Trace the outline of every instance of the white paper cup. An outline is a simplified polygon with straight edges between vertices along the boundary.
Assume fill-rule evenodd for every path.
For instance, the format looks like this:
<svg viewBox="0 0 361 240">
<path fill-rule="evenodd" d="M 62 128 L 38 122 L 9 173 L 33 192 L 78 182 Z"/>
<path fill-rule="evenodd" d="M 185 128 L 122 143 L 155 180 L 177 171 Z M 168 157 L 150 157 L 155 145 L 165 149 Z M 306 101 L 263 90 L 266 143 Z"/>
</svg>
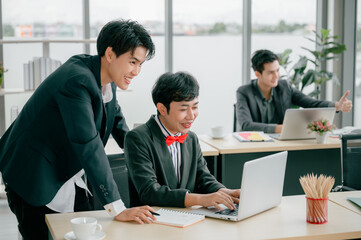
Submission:
<svg viewBox="0 0 361 240">
<path fill-rule="evenodd" d="M 224 137 L 224 127 L 222 126 L 216 126 L 211 128 L 212 136 L 212 137 L 216 138 L 220 138 Z"/>
<path fill-rule="evenodd" d="M 79 218 L 74 218 L 70 220 L 72 229 L 75 235 L 77 240 L 86 240 L 91 238 L 98 231 L 99 233 L 102 229 L 102 226 L 99 224 L 97 224 L 97 219 L 92 217 L 77 217 Z"/>
</svg>

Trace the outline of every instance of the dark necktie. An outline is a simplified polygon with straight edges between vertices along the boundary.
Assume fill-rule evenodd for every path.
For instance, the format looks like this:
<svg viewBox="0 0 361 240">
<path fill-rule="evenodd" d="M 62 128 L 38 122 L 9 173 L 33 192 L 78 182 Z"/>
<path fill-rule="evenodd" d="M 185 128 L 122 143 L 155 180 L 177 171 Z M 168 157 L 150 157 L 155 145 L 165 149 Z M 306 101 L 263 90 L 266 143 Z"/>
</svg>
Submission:
<svg viewBox="0 0 361 240">
<path fill-rule="evenodd" d="M 166 138 L 166 142 L 167 146 L 168 146 L 175 142 L 176 141 L 180 142 L 178 143 L 183 143 L 188 135 L 189 134 L 183 134 L 185 135 L 175 136 L 167 136 Z"/>
</svg>

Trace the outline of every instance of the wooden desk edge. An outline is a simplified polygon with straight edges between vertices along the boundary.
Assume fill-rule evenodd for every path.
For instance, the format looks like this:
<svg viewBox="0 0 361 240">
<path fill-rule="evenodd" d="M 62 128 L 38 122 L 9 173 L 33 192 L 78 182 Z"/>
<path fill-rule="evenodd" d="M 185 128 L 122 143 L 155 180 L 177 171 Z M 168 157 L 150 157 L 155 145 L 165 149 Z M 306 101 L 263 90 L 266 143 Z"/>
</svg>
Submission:
<svg viewBox="0 0 361 240">
<path fill-rule="evenodd" d="M 203 142 L 211 146 L 219 151 L 219 154 L 233 154 L 244 153 L 265 152 L 288 151 L 304 150 L 308 150 L 327 149 L 340 148 L 341 144 L 339 140 L 334 139 L 330 138 L 330 141 L 338 141 L 324 144 L 309 143 L 309 144 L 300 145 L 294 146 L 296 145 L 268 146 L 267 145 L 261 146 L 259 145 L 255 146 L 253 142 L 251 147 L 243 148 L 237 148 L 237 146 L 233 146 L 221 148 L 216 144 L 211 141 L 213 141 L 210 136 L 206 135 L 198 135 L 199 139 Z M 282 141 L 274 140 L 276 141 L 271 143 L 292 143 L 293 140 L 287 141 Z M 263 142 L 257 142 L 257 144 L 263 144 Z M 233 136 L 228 135 L 228 138 Z M 247 145 L 247 142 L 243 143 Z"/>
<path fill-rule="evenodd" d="M 52 237 L 52 239 L 56 239 L 55 233 L 48 219 L 48 214 L 46 214 L 45 217 L 46 224 L 49 230 Z"/>
</svg>

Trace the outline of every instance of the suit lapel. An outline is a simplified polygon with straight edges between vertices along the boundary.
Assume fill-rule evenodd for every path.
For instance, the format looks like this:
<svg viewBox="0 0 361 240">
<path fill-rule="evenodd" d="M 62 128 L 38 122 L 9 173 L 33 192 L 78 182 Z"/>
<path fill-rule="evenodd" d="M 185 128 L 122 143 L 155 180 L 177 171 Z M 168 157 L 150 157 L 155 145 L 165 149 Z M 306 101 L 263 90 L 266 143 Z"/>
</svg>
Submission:
<svg viewBox="0 0 361 240">
<path fill-rule="evenodd" d="M 285 111 L 283 110 L 284 106 L 282 100 L 281 102 L 279 91 L 278 93 L 278 88 L 276 88 L 278 87 L 274 88 L 274 93 L 273 91 L 274 96 L 273 101 L 274 99 L 275 105 L 276 116 L 280 116 L 280 119 L 277 120 L 282 122 L 279 123 L 282 123 L 284 118 L 284 113 Z"/>
<path fill-rule="evenodd" d="M 263 117 L 263 112 L 260 110 L 263 109 L 262 96 L 260 96 L 260 92 L 257 85 L 257 81 L 254 81 L 253 84 L 253 89 L 252 87 L 253 93 L 253 94 L 255 97 L 256 102 L 258 106 L 258 113 L 260 117 L 259 121 L 262 121 Z"/>
<path fill-rule="evenodd" d="M 107 110 L 105 105 L 102 101 L 102 119 L 101 123 L 100 136 L 103 141 L 106 132 L 107 126 L 107 112 L 106 114 Z"/>
<path fill-rule="evenodd" d="M 165 179 L 168 179 L 168 184 L 170 188 L 174 189 L 178 187 L 178 182 L 175 171 L 174 167 L 168 147 L 165 142 L 165 138 L 159 126 L 155 120 L 153 115 L 147 123 L 146 123 L 149 129 L 151 134 L 151 138 L 153 139 L 154 147 L 156 149 L 158 157 L 164 172 L 164 175 L 166 175 Z"/>
<path fill-rule="evenodd" d="M 192 161 L 191 154 L 189 151 L 191 148 L 190 144 L 191 144 L 190 138 L 189 135 L 183 144 L 180 144 L 181 154 L 181 177 L 180 188 L 186 188 L 188 182 L 190 170 L 191 163 Z"/>
</svg>

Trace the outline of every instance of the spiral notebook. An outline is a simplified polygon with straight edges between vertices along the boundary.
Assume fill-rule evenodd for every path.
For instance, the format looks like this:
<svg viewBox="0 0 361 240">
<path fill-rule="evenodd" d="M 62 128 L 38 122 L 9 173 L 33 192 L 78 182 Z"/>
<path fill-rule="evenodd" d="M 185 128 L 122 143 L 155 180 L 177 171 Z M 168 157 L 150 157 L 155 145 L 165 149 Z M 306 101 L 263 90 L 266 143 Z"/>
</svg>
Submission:
<svg viewBox="0 0 361 240">
<path fill-rule="evenodd" d="M 205 216 L 182 211 L 170 210 L 162 208 L 155 212 L 161 215 L 159 216 L 154 216 L 158 219 L 154 222 L 156 223 L 171 226 L 183 228 L 194 224 L 204 220 Z"/>
</svg>

